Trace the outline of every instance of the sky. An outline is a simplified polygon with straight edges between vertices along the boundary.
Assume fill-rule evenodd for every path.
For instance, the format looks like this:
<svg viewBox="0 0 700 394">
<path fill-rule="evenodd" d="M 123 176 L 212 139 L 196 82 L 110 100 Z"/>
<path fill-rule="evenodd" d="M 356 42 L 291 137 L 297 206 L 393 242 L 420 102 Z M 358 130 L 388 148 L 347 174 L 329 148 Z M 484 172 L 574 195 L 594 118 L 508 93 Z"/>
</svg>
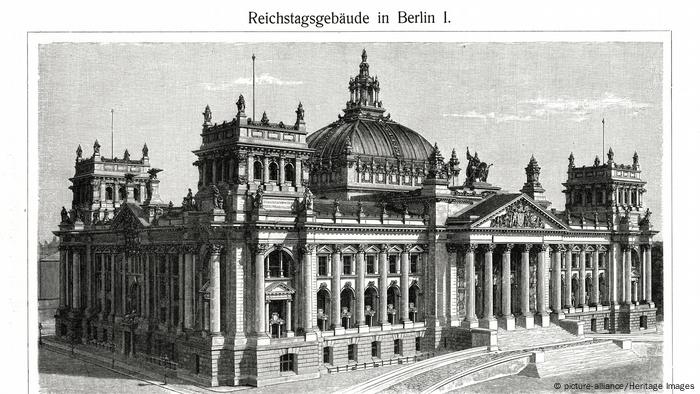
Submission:
<svg viewBox="0 0 700 394">
<path fill-rule="evenodd" d="M 631 164 L 634 152 L 638 151 L 643 180 L 647 181 L 645 203 L 653 213 L 651 221 L 657 231 L 662 227 L 663 47 L 661 43 L 602 42 L 531 42 L 521 43 L 53 43 L 38 46 L 39 241 L 50 240 L 59 223 L 61 206 L 71 207 L 70 177 L 74 174 L 75 150 L 80 143 L 85 156 L 90 156 L 95 139 L 100 140 L 102 156 L 111 156 L 110 109 L 115 111 L 114 155 L 120 157 L 127 148 L 133 158 L 140 158 L 144 142 L 148 143 L 151 165 L 165 170 L 159 174 L 162 200 L 179 204 L 189 188 L 196 189 L 197 175 L 192 150 L 199 148 L 203 107 L 210 105 L 215 123 L 233 119 L 239 94 L 246 96 L 248 116 L 252 115 L 252 53 L 256 56 L 256 113 L 258 120 L 265 110 L 271 122 L 294 123 L 296 104 L 303 102 L 308 134 L 336 120 L 349 97 L 348 80 L 357 74 L 362 48 L 367 50 L 370 74 L 379 77 L 383 105 L 394 120 L 422 134 L 431 143 L 437 142 L 445 158 L 455 148 L 464 169 L 467 149 L 492 165 L 488 181 L 509 191 L 519 191 L 525 180 L 524 168 L 533 154 L 542 168 L 540 180 L 554 208 L 563 209 L 568 154 L 574 153 L 577 165 L 592 165 L 596 154 L 604 161 L 608 146 L 614 149 L 616 163 Z M 605 117 L 605 146 L 601 120 Z"/>
</svg>

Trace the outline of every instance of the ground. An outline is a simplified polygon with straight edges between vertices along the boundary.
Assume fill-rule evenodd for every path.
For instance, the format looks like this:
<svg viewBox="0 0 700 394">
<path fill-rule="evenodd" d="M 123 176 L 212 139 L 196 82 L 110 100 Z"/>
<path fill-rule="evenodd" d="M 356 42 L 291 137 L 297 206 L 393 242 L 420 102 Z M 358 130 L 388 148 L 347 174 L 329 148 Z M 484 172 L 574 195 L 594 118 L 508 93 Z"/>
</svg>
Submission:
<svg viewBox="0 0 700 394">
<path fill-rule="evenodd" d="M 74 357 L 40 347 L 39 356 L 39 368 L 41 393 L 161 393 L 169 392 L 190 393 L 203 393 L 241 391 L 248 393 L 274 393 L 285 394 L 301 392 L 307 394 L 333 392 L 360 383 L 378 375 L 389 372 L 400 366 L 390 366 L 353 372 L 322 375 L 320 379 L 285 384 L 261 388 L 223 388 L 211 390 L 169 382 L 166 386 L 162 382 L 143 377 L 128 376 L 116 371 L 95 365 Z M 510 376 L 473 385 L 457 392 L 492 392 L 496 393 L 511 392 L 515 386 L 520 393 L 539 392 L 550 392 L 554 393 L 571 392 L 563 387 L 556 389 L 554 384 L 591 383 L 661 383 L 663 379 L 662 361 L 660 357 L 650 357 L 634 366 L 626 366 L 576 373 L 541 379 L 518 376 Z M 599 392 L 605 390 L 572 390 L 578 392 Z M 645 390 L 630 390 L 636 392 Z"/>
</svg>

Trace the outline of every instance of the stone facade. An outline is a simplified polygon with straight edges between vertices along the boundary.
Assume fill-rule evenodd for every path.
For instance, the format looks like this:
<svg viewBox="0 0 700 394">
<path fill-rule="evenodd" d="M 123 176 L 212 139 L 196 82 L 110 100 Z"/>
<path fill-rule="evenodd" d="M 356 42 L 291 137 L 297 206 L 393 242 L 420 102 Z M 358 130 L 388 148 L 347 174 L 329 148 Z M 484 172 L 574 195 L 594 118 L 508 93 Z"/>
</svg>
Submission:
<svg viewBox="0 0 700 394">
<path fill-rule="evenodd" d="M 142 366 L 157 358 L 174 363 L 178 376 L 206 385 L 268 385 L 292 380 L 316 378 L 328 369 L 416 356 L 442 348 L 458 349 L 491 344 L 495 328 L 546 326 L 563 319 L 584 321 L 588 330 L 625 332 L 654 327 L 656 307 L 651 299 L 651 242 L 654 235 L 643 202 L 644 187 L 637 156 L 630 167 L 614 163 L 612 150 L 607 163 L 576 168 L 572 154 L 566 186 L 566 211 L 551 210 L 539 180 L 540 167 L 533 155 L 526 169 L 526 181 L 520 193 L 505 193 L 487 181 L 490 165 L 467 152 L 466 181 L 459 183 L 460 164 L 455 150 L 448 160 L 419 134 L 390 120 L 378 98 L 379 81 L 370 75 L 364 53 L 359 73 L 349 84 L 351 97 L 340 120 L 307 137 L 303 105 L 299 102 L 294 123 L 271 122 L 265 112 L 260 121 L 247 118 L 245 99 L 240 95 L 234 119 L 213 124 L 210 108 L 205 108 L 201 147 L 195 151 L 199 183 L 178 205 L 164 203 L 159 196 L 158 169 L 150 167 L 146 145 L 140 160 L 101 157 L 97 141 L 92 156 L 84 159 L 81 147 L 77 152 L 71 210 L 63 210 L 57 235 L 60 239 L 60 298 L 55 317 L 57 335 L 69 341 L 92 342 L 113 347 Z"/>
</svg>

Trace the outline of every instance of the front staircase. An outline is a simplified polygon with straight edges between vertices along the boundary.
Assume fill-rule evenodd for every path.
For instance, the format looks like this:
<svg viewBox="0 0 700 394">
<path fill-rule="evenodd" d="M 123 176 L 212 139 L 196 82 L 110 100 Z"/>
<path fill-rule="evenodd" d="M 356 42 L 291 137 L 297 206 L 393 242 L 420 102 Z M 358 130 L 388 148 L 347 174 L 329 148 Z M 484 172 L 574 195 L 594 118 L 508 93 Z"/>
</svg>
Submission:
<svg viewBox="0 0 700 394">
<path fill-rule="evenodd" d="M 585 345 L 556 348 L 549 350 L 544 350 L 543 362 L 528 364 L 520 373 L 520 375 L 540 378 L 554 376 L 571 373 L 620 365 L 629 365 L 640 361 L 642 359 L 631 349 L 623 349 L 617 344 L 612 341 L 604 341 Z"/>
<path fill-rule="evenodd" d="M 542 346 L 575 341 L 583 339 L 570 333 L 556 324 L 553 324 L 548 327 L 538 327 L 530 329 L 526 329 L 522 327 L 518 327 L 514 330 L 509 331 L 499 328 L 497 331 L 499 349 L 503 351 L 522 349 L 534 348 Z"/>
</svg>

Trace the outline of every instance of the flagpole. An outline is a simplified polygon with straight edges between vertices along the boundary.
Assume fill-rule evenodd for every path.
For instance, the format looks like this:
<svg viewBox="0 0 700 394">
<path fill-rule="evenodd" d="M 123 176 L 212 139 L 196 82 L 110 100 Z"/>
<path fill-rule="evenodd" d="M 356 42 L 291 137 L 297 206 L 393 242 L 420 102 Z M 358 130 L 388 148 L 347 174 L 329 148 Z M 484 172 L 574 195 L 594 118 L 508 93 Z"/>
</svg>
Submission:
<svg viewBox="0 0 700 394">
<path fill-rule="evenodd" d="M 252 101 L 253 120 L 254 122 L 256 118 L 255 115 L 255 60 L 256 58 L 254 54 L 252 56 L 252 74 L 253 72 L 252 79 L 252 90 L 253 88 Z"/>
<path fill-rule="evenodd" d="M 114 158 L 114 109 L 111 109 L 111 157 Z"/>
<path fill-rule="evenodd" d="M 601 158 L 604 158 L 606 153 L 605 150 L 605 121 L 603 117 L 602 122 L 602 126 L 603 144 L 603 156 L 602 154 Z"/>
</svg>

